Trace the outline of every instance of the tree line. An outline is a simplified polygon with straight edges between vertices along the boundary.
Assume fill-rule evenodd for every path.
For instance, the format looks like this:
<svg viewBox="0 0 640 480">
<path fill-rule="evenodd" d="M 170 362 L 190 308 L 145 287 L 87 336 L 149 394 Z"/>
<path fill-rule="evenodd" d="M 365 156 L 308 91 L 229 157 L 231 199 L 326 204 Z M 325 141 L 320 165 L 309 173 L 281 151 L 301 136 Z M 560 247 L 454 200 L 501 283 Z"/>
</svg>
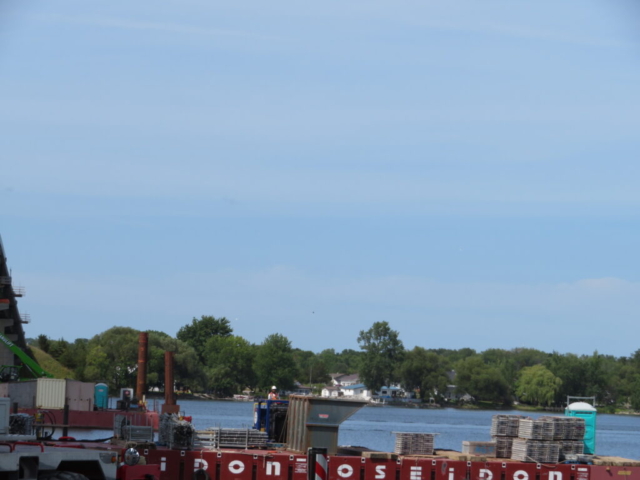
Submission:
<svg viewBox="0 0 640 480">
<path fill-rule="evenodd" d="M 387 322 L 374 322 L 370 329 L 361 331 L 357 338 L 359 350 L 348 349 L 338 352 L 330 348 L 317 353 L 293 347 L 289 339 L 280 333 L 270 334 L 258 345 L 234 334 L 227 318 L 202 317 L 182 326 L 175 337 L 159 331 L 149 331 L 148 356 L 148 382 L 150 388 L 164 389 L 164 351 L 173 351 L 175 360 L 174 376 L 178 386 L 221 396 L 229 396 L 247 389 L 262 392 L 274 385 L 283 390 L 291 390 L 297 382 L 319 388 L 330 380 L 329 373 L 359 373 L 361 381 L 373 392 L 392 384 L 401 386 L 407 391 L 415 391 L 424 402 L 452 403 L 463 394 L 477 402 L 508 406 L 515 402 L 537 406 L 563 406 L 567 396 L 595 396 L 599 404 L 609 410 L 622 407 L 640 410 L 640 349 L 628 357 L 616 357 L 595 352 L 591 355 L 548 353 L 533 348 L 489 349 L 479 353 L 473 349 L 429 349 L 417 346 L 410 350 L 405 349 L 399 335 Z M 104 381 L 114 392 L 122 387 L 135 385 L 137 370 L 138 330 L 126 327 L 114 327 L 89 339 L 78 339 L 73 342 L 51 339 L 42 334 L 29 343 L 46 352 L 72 371 L 76 379 L 83 381 Z"/>
</svg>

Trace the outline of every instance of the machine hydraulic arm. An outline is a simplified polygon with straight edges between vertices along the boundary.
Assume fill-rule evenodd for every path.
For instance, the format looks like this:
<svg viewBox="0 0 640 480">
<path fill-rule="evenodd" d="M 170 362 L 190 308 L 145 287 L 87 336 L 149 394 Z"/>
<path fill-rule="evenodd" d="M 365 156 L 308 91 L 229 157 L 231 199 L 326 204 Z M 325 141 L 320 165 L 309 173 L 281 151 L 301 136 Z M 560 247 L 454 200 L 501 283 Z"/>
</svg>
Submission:
<svg viewBox="0 0 640 480">
<path fill-rule="evenodd" d="M 0 342 L 12 351 L 21 360 L 24 365 L 31 373 L 35 377 L 44 377 L 53 378 L 53 376 L 40 367 L 37 362 L 30 357 L 19 347 L 12 342 L 7 337 L 0 333 Z M 10 368 L 12 367 L 4 366 L 3 369 Z"/>
</svg>

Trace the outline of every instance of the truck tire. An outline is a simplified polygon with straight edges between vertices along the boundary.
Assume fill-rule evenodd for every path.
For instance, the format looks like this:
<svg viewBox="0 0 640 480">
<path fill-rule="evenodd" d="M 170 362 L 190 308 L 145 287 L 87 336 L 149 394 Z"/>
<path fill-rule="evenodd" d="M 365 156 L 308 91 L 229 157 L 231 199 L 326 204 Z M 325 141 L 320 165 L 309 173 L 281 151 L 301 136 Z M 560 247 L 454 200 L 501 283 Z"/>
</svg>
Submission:
<svg viewBox="0 0 640 480">
<path fill-rule="evenodd" d="M 74 472 L 62 471 L 54 471 L 56 472 L 51 472 L 43 474 L 38 476 L 38 480 L 89 480 L 87 477 L 79 473 Z"/>
</svg>

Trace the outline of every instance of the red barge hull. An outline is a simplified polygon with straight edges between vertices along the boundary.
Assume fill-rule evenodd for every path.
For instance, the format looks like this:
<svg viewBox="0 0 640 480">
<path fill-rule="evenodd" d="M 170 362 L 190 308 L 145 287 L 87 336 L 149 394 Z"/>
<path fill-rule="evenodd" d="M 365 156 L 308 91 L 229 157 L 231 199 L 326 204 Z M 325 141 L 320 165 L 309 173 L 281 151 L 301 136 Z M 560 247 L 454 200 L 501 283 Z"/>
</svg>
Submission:
<svg viewBox="0 0 640 480">
<path fill-rule="evenodd" d="M 640 462 L 618 459 L 623 465 L 545 464 L 527 463 L 509 460 L 494 459 L 483 461 L 465 461 L 453 460 L 439 456 L 401 456 L 396 459 L 381 459 L 352 456 L 329 455 L 327 480 L 640 480 Z M 307 455 L 284 451 L 246 450 L 173 450 L 162 448 L 142 448 L 139 453 L 144 456 L 147 463 L 160 465 L 160 480 L 188 480 L 206 478 L 213 480 L 307 480 Z M 206 472 L 206 477 L 199 470 Z"/>
<path fill-rule="evenodd" d="M 61 427 L 67 426 L 76 429 L 113 430 L 115 417 L 117 415 L 124 415 L 129 419 L 132 425 L 139 425 L 152 426 L 156 432 L 158 430 L 159 420 L 158 412 L 153 411 L 139 412 L 116 410 L 105 410 L 87 411 L 69 410 L 69 418 L 67 423 L 64 422 L 64 411 L 57 409 L 42 409 L 18 408 L 19 413 L 23 413 L 34 416 L 39 412 L 44 412 L 44 427 L 50 426 Z"/>
</svg>

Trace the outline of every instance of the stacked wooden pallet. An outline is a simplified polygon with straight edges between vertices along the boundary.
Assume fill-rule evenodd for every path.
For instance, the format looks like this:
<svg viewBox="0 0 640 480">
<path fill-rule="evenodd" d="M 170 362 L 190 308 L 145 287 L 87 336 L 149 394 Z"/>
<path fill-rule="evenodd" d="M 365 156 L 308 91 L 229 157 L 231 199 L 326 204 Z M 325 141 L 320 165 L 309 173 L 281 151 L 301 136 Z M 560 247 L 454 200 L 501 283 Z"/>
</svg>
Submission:
<svg viewBox="0 0 640 480">
<path fill-rule="evenodd" d="M 395 447 L 394 453 L 401 455 L 433 455 L 434 447 L 434 434 L 426 433 L 394 432 L 396 436 Z"/>
<path fill-rule="evenodd" d="M 573 455 L 580 455 L 584 454 L 584 442 L 581 440 L 564 440 L 559 442 L 560 444 L 560 450 L 562 456 Z"/>
<path fill-rule="evenodd" d="M 528 417 L 526 417 L 519 415 L 503 415 L 501 414 L 492 416 L 491 436 L 510 437 L 518 437 L 519 421 Z"/>
<path fill-rule="evenodd" d="M 526 461 L 535 461 L 540 463 L 555 462 L 567 455 L 583 454 L 584 444 L 582 440 L 584 436 L 584 419 L 576 417 L 544 416 L 534 420 L 529 418 L 521 419 L 519 423 L 518 440 L 513 442 L 511 458 L 515 460 Z"/>
<path fill-rule="evenodd" d="M 532 419 L 521 419 L 519 423 L 519 431 L 518 436 L 520 439 L 537 440 L 545 440 L 550 441 L 554 440 L 555 424 L 553 421 L 544 418 L 536 419 Z"/>
<path fill-rule="evenodd" d="M 548 463 L 555 463 L 559 462 L 560 446 L 557 442 L 551 442 L 528 439 L 518 438 L 513 441 L 511 459 L 525 462 Z"/>
<path fill-rule="evenodd" d="M 495 415 L 492 417 L 491 432 L 492 439 L 496 444 L 496 457 L 501 458 L 510 458 L 512 453 L 512 448 L 513 440 L 518 437 L 519 425 L 520 419 L 528 418 L 520 415 L 504 415 Z"/>
</svg>

